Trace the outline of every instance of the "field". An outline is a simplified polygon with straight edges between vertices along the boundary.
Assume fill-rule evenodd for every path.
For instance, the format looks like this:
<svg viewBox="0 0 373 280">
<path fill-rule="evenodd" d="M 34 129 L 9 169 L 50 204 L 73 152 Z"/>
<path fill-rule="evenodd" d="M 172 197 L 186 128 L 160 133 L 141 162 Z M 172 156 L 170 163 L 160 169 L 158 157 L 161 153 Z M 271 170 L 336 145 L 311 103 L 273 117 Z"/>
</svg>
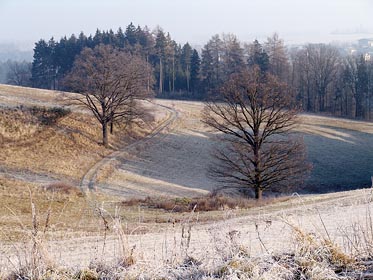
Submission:
<svg viewBox="0 0 373 280">
<path fill-rule="evenodd" d="M 298 190 L 302 195 L 290 195 L 266 200 L 261 204 L 251 201 L 241 201 L 238 208 L 231 207 L 228 199 L 213 200 L 207 195 L 217 187 L 216 182 L 206 175 L 207 167 L 215 161 L 210 154 L 217 142 L 216 135 L 200 121 L 204 104 L 197 102 L 158 100 L 143 103 L 154 113 L 139 127 L 128 129 L 116 126 L 116 133 L 110 137 L 111 147 L 107 149 L 100 144 L 100 127 L 88 111 L 71 103 L 70 98 L 74 94 L 13 87 L 0 85 L 0 223 L 0 277 L 22 267 L 31 267 L 35 254 L 41 267 L 76 267 L 78 271 L 98 271 L 97 263 L 109 263 L 121 258 L 122 262 L 120 273 L 127 273 L 135 278 L 182 279 L 193 273 L 198 277 L 229 277 L 250 265 L 254 271 L 269 265 L 285 273 L 286 262 L 258 260 L 259 255 L 273 256 L 291 248 L 300 256 L 300 236 L 309 241 L 308 251 L 321 244 L 331 252 L 340 253 L 339 258 L 345 260 L 344 269 L 353 262 L 346 257 L 363 252 L 364 246 L 372 246 L 371 239 L 358 234 L 370 232 L 371 193 L 368 189 L 373 170 L 373 123 L 309 115 L 300 116 L 301 123 L 296 131 L 304 137 L 313 169 L 304 189 Z M 320 277 L 307 279 L 334 279 L 335 268 L 325 263 L 313 269 L 324 269 Z M 197 208 L 181 209 L 198 198 Z M 351 234 L 362 242 L 352 242 Z M 212 211 L 199 211 L 202 205 Z M 269 273 L 267 277 L 254 279 L 273 279 Z"/>
<path fill-rule="evenodd" d="M 325 192 L 336 191 L 366 187 L 371 185 L 370 177 L 372 176 L 373 164 L 372 157 L 373 145 L 372 141 L 373 127 L 372 123 L 312 116 L 303 117 L 303 124 L 302 129 L 305 133 L 304 138 L 308 149 L 309 157 L 312 162 L 314 167 L 308 183 L 310 187 L 309 191 L 318 192 Z"/>
</svg>

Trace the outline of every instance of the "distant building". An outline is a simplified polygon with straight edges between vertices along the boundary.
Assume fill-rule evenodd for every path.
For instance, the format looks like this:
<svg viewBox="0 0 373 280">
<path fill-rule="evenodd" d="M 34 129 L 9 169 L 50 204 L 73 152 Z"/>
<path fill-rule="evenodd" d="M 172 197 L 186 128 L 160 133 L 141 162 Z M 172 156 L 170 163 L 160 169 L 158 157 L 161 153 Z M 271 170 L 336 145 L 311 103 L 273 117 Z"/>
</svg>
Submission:
<svg viewBox="0 0 373 280">
<path fill-rule="evenodd" d="M 353 48 L 350 48 L 349 51 L 350 56 L 351 55 L 355 55 L 357 52 L 357 50 Z"/>
<path fill-rule="evenodd" d="M 358 40 L 359 47 L 362 48 L 373 48 L 373 39 L 369 39 L 366 38 Z"/>
</svg>

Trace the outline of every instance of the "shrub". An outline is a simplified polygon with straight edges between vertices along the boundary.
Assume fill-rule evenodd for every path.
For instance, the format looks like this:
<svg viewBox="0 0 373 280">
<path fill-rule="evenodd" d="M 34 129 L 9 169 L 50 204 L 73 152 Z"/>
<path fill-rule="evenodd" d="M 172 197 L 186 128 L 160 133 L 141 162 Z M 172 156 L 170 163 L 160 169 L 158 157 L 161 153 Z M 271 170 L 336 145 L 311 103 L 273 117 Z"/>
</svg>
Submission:
<svg viewBox="0 0 373 280">
<path fill-rule="evenodd" d="M 71 113 L 70 109 L 66 109 L 61 107 L 53 107 L 49 108 L 43 107 L 34 106 L 30 108 L 29 109 L 29 110 L 32 115 L 36 116 L 39 122 L 43 125 L 50 126 L 56 124 L 57 121 L 61 118 Z"/>
<path fill-rule="evenodd" d="M 202 197 L 190 198 L 183 197 L 179 198 L 152 198 L 148 197 L 144 199 L 130 199 L 122 202 L 122 206 L 141 206 L 150 208 L 161 209 L 172 212 L 191 212 L 193 209 L 198 212 L 232 209 L 246 209 L 259 206 L 263 206 L 274 202 L 275 201 L 283 201 L 289 199 L 288 197 L 263 199 L 263 201 L 258 201 L 248 198 L 227 196 L 220 194 L 210 194 Z"/>
<path fill-rule="evenodd" d="M 65 182 L 54 182 L 56 183 L 52 183 L 44 187 L 44 190 L 52 192 L 63 193 L 61 194 L 66 194 L 71 195 L 69 194 L 74 194 L 78 196 L 82 196 L 83 194 L 81 190 L 80 189 Z"/>
</svg>

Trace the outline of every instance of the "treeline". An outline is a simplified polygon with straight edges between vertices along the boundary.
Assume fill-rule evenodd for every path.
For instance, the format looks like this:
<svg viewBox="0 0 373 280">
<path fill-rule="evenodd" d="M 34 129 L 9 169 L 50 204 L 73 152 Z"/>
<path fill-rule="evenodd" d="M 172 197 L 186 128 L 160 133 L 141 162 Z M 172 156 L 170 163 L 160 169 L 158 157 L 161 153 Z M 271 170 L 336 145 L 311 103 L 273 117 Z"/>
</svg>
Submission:
<svg viewBox="0 0 373 280">
<path fill-rule="evenodd" d="M 286 82 L 296 93 L 297 99 L 305 111 L 319 113 L 325 113 L 353 118 L 366 119 L 372 119 L 373 95 L 373 63 L 360 54 L 353 55 L 345 54 L 332 45 L 322 44 L 310 44 L 290 49 L 285 46 L 283 41 L 275 34 L 263 42 L 241 43 L 235 35 L 231 34 L 215 35 L 198 51 L 186 43 L 182 45 L 173 40 L 170 35 L 159 28 L 151 32 L 147 27 L 134 26 L 131 22 L 124 31 L 120 28 L 115 32 L 97 30 L 95 34 L 87 37 L 84 33 L 80 33 L 78 37 L 72 34 L 69 38 L 65 37 L 56 42 L 53 38 L 48 41 L 41 40 L 35 44 L 30 83 L 33 87 L 64 90 L 62 80 L 72 68 L 76 56 L 85 48 L 92 48 L 101 44 L 108 45 L 142 57 L 152 65 L 155 84 L 154 89 L 159 97 L 204 99 L 209 93 L 213 94 L 232 73 L 236 73 L 248 67 L 258 65 L 262 71 L 271 73 L 279 77 L 281 81 Z"/>
<path fill-rule="evenodd" d="M 93 48 L 101 44 L 108 45 L 142 57 L 153 66 L 156 83 L 156 91 L 160 94 L 180 92 L 187 95 L 193 95 L 197 98 L 197 90 L 200 68 L 200 58 L 198 52 L 187 43 L 183 45 L 177 44 L 171 37 L 169 33 L 165 33 L 162 29 L 158 29 L 152 32 L 147 28 L 136 27 L 132 23 L 127 26 L 124 32 L 120 27 L 117 32 L 97 30 L 94 36 L 91 35 L 87 37 L 82 31 L 77 38 L 74 34 L 67 38 L 65 37 L 56 42 L 53 38 L 48 41 L 41 40 L 35 44 L 34 53 L 34 59 L 32 65 L 32 77 L 31 79 L 33 87 L 53 89 L 63 89 L 61 82 L 66 75 L 72 68 L 76 56 L 85 48 Z"/>
<path fill-rule="evenodd" d="M 276 33 L 262 44 L 256 40 L 250 44 L 241 44 L 234 35 L 213 36 L 202 50 L 200 80 L 203 92 L 207 92 L 219 88 L 226 79 L 233 73 L 240 72 L 243 68 L 258 65 L 263 72 L 268 72 L 276 76 L 282 81 L 288 84 L 296 93 L 297 101 L 301 104 L 304 111 L 318 113 L 325 113 L 352 118 L 371 120 L 373 105 L 373 62 L 366 58 L 365 54 L 343 55 L 341 51 L 334 46 L 325 44 L 309 44 L 288 50 Z"/>
<path fill-rule="evenodd" d="M 303 107 L 305 111 L 314 112 L 327 112 L 339 116 L 370 120 L 372 119 L 373 97 L 373 63 L 362 54 L 354 55 L 342 56 L 338 50 L 333 46 L 321 44 L 309 44 L 300 49 L 291 52 L 291 74 L 289 78 L 289 82 L 297 92 L 298 99 L 302 102 Z"/>
</svg>

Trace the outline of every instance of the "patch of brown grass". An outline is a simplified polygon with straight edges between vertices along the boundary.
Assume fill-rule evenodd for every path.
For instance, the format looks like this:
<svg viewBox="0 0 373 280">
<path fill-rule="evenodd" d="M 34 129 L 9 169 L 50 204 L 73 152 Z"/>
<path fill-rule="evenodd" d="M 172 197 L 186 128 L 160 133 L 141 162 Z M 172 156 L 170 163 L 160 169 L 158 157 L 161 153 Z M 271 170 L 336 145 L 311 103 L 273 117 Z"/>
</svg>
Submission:
<svg viewBox="0 0 373 280">
<path fill-rule="evenodd" d="M 66 184 L 58 183 L 46 186 L 46 190 L 40 188 L 37 184 L 27 183 L 13 179 L 0 178 L 0 195 L 1 199 L 0 210 L 0 240 L 13 241 L 18 241 L 23 239 L 26 232 L 32 228 L 32 224 L 30 221 L 31 214 L 30 201 L 30 194 L 32 195 L 34 203 L 40 213 L 46 213 L 50 208 L 51 214 L 50 224 L 54 226 L 50 234 L 57 238 L 80 234 L 88 235 L 101 231 L 97 226 L 99 219 L 95 214 L 89 202 L 84 196 L 80 195 L 80 191 Z M 96 199 L 104 199 L 99 197 Z"/>
<path fill-rule="evenodd" d="M 41 129 L 37 122 L 36 118 L 31 115 L 30 112 L 23 112 L 22 110 L 18 109 L 3 108 L 0 112 L 0 138 L 4 144 L 8 142 L 17 141 L 21 141 L 33 136 L 37 132 Z"/>
<path fill-rule="evenodd" d="M 33 107 L 26 110 L 1 110 L 0 117 L 0 141 L 2 138 L 4 145 L 0 145 L 0 150 L 2 166 L 13 169 L 26 170 L 39 173 L 50 173 L 74 179 L 80 179 L 90 167 L 98 160 L 112 151 L 111 149 L 107 149 L 100 144 L 101 130 L 98 124 L 92 116 L 86 114 L 75 112 L 67 114 L 56 108 L 49 109 L 41 108 L 37 110 Z M 124 136 L 119 130 L 116 135 L 111 137 L 110 141 L 114 144 L 119 143 Z"/>
<path fill-rule="evenodd" d="M 118 207 L 118 203 L 121 203 L 118 198 L 94 192 L 84 195 L 75 186 L 62 182 L 53 183 L 42 187 L 35 183 L 28 183 L 19 180 L 2 177 L 0 175 L 0 195 L 1 199 L 0 210 L 0 241 L 22 241 L 25 237 L 25 233 L 32 228 L 30 202 L 30 192 L 37 208 L 40 213 L 45 213 L 50 210 L 51 214 L 50 222 L 52 229 L 48 234 L 48 238 L 55 239 L 87 236 L 101 234 L 106 230 L 101 216 L 97 214 L 96 208 L 105 205 L 105 218 L 110 222 L 108 225 L 110 234 L 115 234 L 114 230 L 116 228 L 111 220 L 115 216 L 126 221 L 126 226 L 124 230 L 126 234 L 139 234 L 148 232 L 150 228 L 157 228 L 163 226 L 160 224 L 181 220 L 185 213 L 173 213 L 165 212 L 161 209 L 156 209 L 133 207 Z"/>
<path fill-rule="evenodd" d="M 93 117 L 86 114 L 74 112 L 57 120 L 56 123 L 49 126 L 43 126 L 36 121 L 30 122 L 27 114 L 22 115 L 20 112 L 4 112 L 4 114 L 0 114 L 0 128 L 3 120 L 6 118 L 10 128 L 4 133 L 0 130 L 0 140 L 3 139 L 4 145 L 0 145 L 0 158 L 3 166 L 13 169 L 27 170 L 38 173 L 46 173 L 55 174 L 62 178 L 75 179 L 79 180 L 92 165 L 106 155 L 112 152 L 114 149 L 106 149 L 101 143 L 101 128 Z M 116 133 L 110 136 L 110 143 L 115 149 L 129 142 L 139 134 L 145 134 L 145 132 L 136 130 L 130 135 L 125 131 L 117 129 Z M 18 122 L 13 120 L 18 118 Z"/>
<path fill-rule="evenodd" d="M 260 201 L 255 200 L 242 197 L 234 197 L 222 195 L 210 195 L 193 198 L 184 197 L 180 198 L 148 197 L 144 199 L 137 199 L 133 198 L 128 200 L 122 201 L 122 206 L 139 206 L 156 209 L 160 209 L 172 212 L 191 212 L 193 209 L 198 212 L 203 212 L 224 210 L 233 209 L 249 209 L 255 207 L 260 207 L 278 202 L 287 201 L 290 197 L 272 198 L 266 198 Z"/>
<path fill-rule="evenodd" d="M 99 124 L 90 111 L 86 109 L 72 104 L 70 97 L 74 93 L 68 93 L 0 85 L 0 158 L 1 166 L 11 170 L 30 171 L 36 173 L 47 173 L 57 175 L 56 177 L 72 180 L 79 180 L 93 164 L 116 149 L 150 132 L 151 126 L 133 126 L 130 131 L 122 125 L 116 125 L 114 134 L 109 136 L 109 142 L 112 148 L 108 149 L 101 144 L 102 132 Z"/>
<path fill-rule="evenodd" d="M 71 195 L 83 196 L 83 192 L 77 187 L 65 182 L 55 182 L 57 183 L 52 183 L 46 186 L 44 186 L 44 190 L 55 193 L 60 193 L 64 194 Z"/>
</svg>

